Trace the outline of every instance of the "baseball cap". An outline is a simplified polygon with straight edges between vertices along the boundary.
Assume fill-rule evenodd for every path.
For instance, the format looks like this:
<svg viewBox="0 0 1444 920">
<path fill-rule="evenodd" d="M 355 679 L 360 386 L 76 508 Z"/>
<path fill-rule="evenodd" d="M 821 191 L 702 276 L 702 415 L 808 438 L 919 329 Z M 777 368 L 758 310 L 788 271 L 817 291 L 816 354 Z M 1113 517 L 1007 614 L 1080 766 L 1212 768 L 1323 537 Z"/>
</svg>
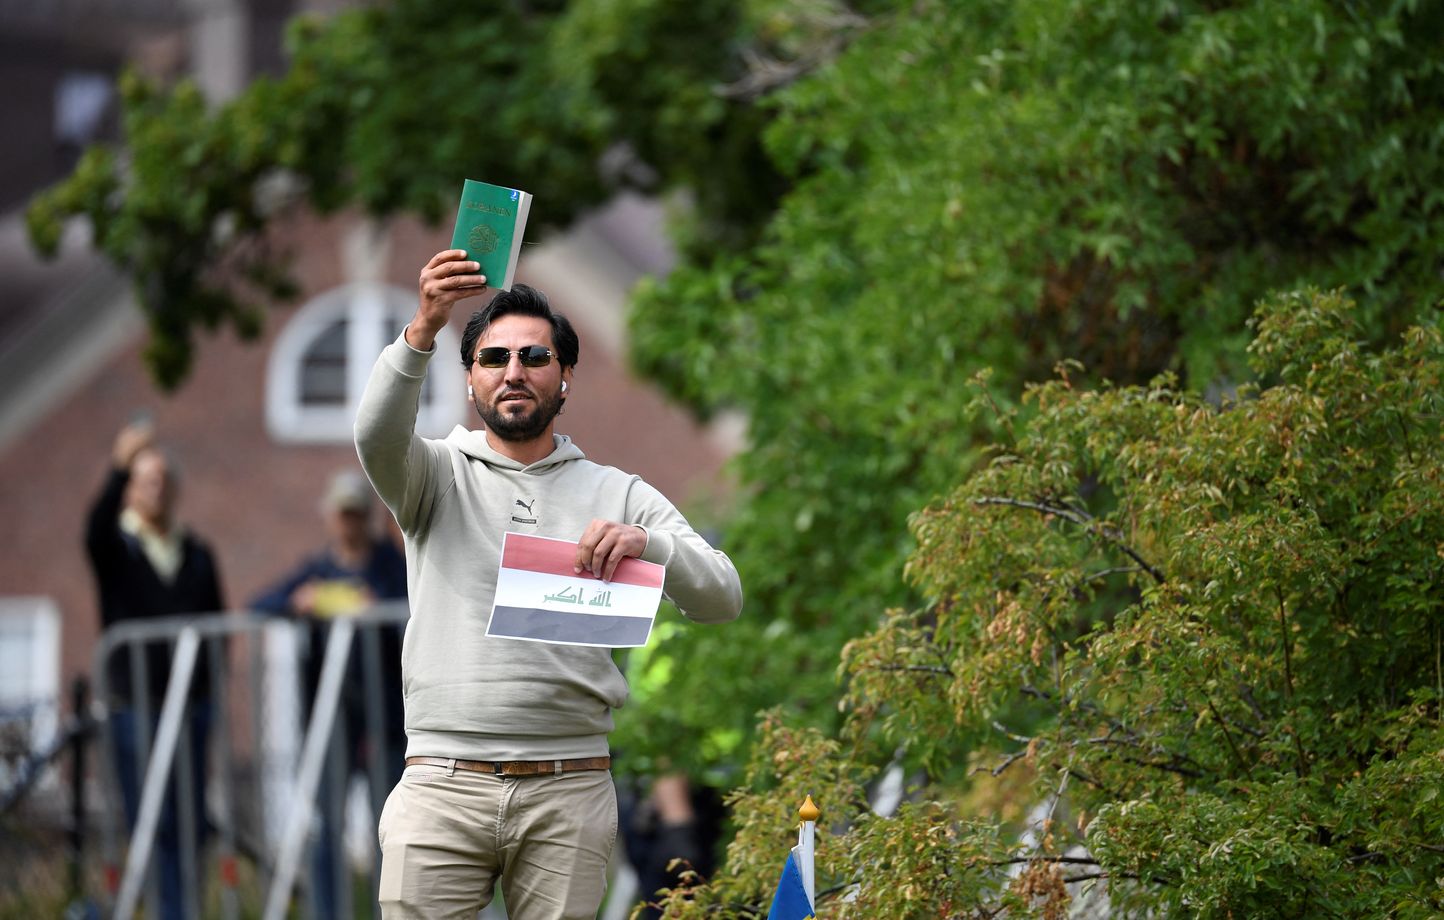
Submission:
<svg viewBox="0 0 1444 920">
<path fill-rule="evenodd" d="M 347 470 L 338 473 L 333 477 L 323 499 L 323 507 L 328 510 L 357 511 L 365 512 L 370 510 L 374 493 L 370 484 L 362 475 L 353 471 Z"/>
</svg>

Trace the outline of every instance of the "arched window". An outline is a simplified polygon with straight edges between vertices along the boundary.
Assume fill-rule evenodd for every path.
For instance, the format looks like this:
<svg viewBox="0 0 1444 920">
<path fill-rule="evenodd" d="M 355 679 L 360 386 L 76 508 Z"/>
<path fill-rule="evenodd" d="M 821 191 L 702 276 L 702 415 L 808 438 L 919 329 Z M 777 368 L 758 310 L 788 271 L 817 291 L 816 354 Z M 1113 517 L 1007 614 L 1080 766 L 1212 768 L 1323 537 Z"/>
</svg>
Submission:
<svg viewBox="0 0 1444 920">
<path fill-rule="evenodd" d="M 271 351 L 267 375 L 266 414 L 268 432 L 278 441 L 290 443 L 346 443 L 352 440 L 356 406 L 380 350 L 394 341 L 414 313 L 415 293 L 393 285 L 354 282 L 331 290 L 306 303 L 288 322 Z M 460 341 L 449 328 L 437 335 L 437 353 L 424 385 L 417 422 L 418 434 L 441 438 L 464 418 L 464 377 L 456 361 Z"/>
</svg>

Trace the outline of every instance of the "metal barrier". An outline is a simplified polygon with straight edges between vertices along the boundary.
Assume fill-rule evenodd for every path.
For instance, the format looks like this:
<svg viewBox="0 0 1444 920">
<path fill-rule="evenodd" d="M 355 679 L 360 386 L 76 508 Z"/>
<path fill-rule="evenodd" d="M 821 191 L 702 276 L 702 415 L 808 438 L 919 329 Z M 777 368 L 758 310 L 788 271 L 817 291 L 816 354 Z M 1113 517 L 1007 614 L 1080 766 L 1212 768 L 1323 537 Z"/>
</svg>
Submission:
<svg viewBox="0 0 1444 920">
<path fill-rule="evenodd" d="M 404 603 L 375 606 L 362 614 L 325 621 L 326 646 L 297 760 L 273 739 L 284 734 L 285 715 L 278 688 L 299 686 L 308 640 L 317 635 L 320 621 L 247 613 L 126 621 L 105 631 L 95 652 L 96 707 L 106 757 L 99 772 L 111 778 L 112 807 L 124 798 L 122 771 L 131 769 L 116 758 L 131 739 L 116 731 L 134 732 L 134 778 L 143 778 L 128 843 L 123 873 L 117 873 L 126 823 L 121 808 L 106 809 L 105 849 L 115 902 L 113 916 L 130 920 L 143 897 L 148 917 L 161 917 L 162 871 L 179 880 L 184 917 L 200 917 L 207 876 L 219 878 L 219 913 L 228 920 L 240 915 L 240 856 L 255 866 L 255 887 L 264 893 L 266 919 L 285 917 L 308 853 L 322 843 L 330 864 L 305 873 L 313 897 L 300 899 L 300 916 L 374 916 L 379 855 L 375 833 L 370 833 L 370 908 L 355 904 L 343 837 L 345 794 L 355 762 L 353 742 L 364 740 L 366 786 L 373 809 L 378 808 L 399 770 L 401 728 L 385 697 L 389 676 L 399 672 L 399 660 L 383 660 L 383 632 L 403 629 L 408 614 Z M 152 710 L 151 645 L 162 645 L 170 668 L 160 711 Z M 128 704 L 116 699 L 107 682 L 109 662 L 122 655 L 132 693 Z M 178 834 L 174 866 L 156 858 L 157 840 L 165 827 Z M 215 826 L 214 872 L 206 867 L 204 821 Z M 210 748 L 209 773 L 196 776 L 196 745 Z M 193 700 L 196 681 L 203 672 L 210 682 L 209 699 Z M 292 697 L 292 705 L 304 705 L 303 690 Z M 324 789 L 328 794 L 318 810 L 316 797 Z M 363 738 L 348 738 L 348 729 L 358 729 Z"/>
</svg>

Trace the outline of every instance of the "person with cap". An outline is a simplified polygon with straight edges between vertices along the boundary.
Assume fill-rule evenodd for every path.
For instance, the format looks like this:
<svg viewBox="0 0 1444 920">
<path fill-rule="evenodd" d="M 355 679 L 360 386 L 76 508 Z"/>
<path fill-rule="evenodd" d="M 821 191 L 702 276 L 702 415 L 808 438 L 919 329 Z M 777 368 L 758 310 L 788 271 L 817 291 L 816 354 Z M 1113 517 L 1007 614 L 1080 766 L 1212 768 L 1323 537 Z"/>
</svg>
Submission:
<svg viewBox="0 0 1444 920">
<path fill-rule="evenodd" d="M 382 855 L 379 895 L 384 918 L 471 918 L 491 901 L 498 886 L 512 920 L 578 920 L 595 917 L 606 888 L 606 869 L 618 828 L 617 797 L 611 777 L 608 735 L 629 691 L 609 648 L 596 644 L 563 644 L 535 635 L 488 635 L 493 616 L 515 627 L 517 608 L 494 607 L 504 540 L 508 533 L 564 541 L 563 574 L 612 580 L 623 560 L 634 556 L 663 567 L 662 593 L 692 622 L 721 623 L 740 616 L 743 588 L 727 555 L 709 545 L 667 498 L 638 476 L 590 461 L 553 423 L 574 391 L 580 344 L 575 329 L 540 292 L 522 283 L 499 293 L 465 325 L 460 353 L 470 397 L 485 430 L 456 429 L 441 441 L 414 432 L 418 405 L 438 332 L 449 323 L 455 302 L 486 290 L 486 280 L 461 249 L 434 255 L 421 272 L 418 310 L 401 335 L 381 352 L 358 408 L 355 437 L 363 468 L 402 529 L 409 566 L 412 612 L 402 663 L 406 690 L 407 768 L 384 806 L 378 829 Z M 555 621 L 537 613 L 538 629 Z"/>
<path fill-rule="evenodd" d="M 348 470 L 335 473 L 322 499 L 321 511 L 327 539 L 324 547 L 258 596 L 252 605 L 255 609 L 278 614 L 309 616 L 323 620 L 359 612 L 379 600 L 406 598 L 405 558 L 391 541 L 373 531 L 374 492 L 359 472 Z"/>
<path fill-rule="evenodd" d="M 404 601 L 407 596 L 406 562 L 395 543 L 374 528 L 374 492 L 364 476 L 351 469 L 334 474 L 320 504 L 327 541 L 320 551 L 309 557 L 252 601 L 252 610 L 300 618 L 307 624 L 302 658 L 308 714 L 317 693 L 330 623 L 338 617 L 355 615 L 386 601 Z M 384 794 L 401 776 L 404 740 L 400 667 L 402 628 L 384 624 L 379 629 L 380 673 L 367 675 L 362 635 L 358 632 L 349 657 L 337 724 L 342 744 L 339 768 L 327 767 L 317 794 L 319 822 L 309 883 L 314 914 L 324 920 L 339 916 L 350 881 L 340 841 L 342 798 L 346 783 L 337 781 L 358 772 L 369 773 L 371 758 L 379 758 L 382 785 L 368 784 L 374 791 L 372 810 L 379 813 Z M 380 682 L 382 736 L 371 737 L 366 710 L 368 680 Z"/>
</svg>

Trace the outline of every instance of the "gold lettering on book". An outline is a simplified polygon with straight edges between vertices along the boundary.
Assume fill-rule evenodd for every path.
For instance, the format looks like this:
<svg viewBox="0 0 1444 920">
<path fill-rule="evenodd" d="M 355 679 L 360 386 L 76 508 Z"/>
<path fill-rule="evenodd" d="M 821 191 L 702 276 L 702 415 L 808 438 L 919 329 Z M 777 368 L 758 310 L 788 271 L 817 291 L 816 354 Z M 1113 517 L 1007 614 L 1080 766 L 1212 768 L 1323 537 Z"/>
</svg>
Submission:
<svg viewBox="0 0 1444 920">
<path fill-rule="evenodd" d="M 488 213 L 508 217 L 513 216 L 513 212 L 500 207 L 489 205 L 483 202 L 473 201 L 469 201 L 464 204 L 466 209 Z"/>
</svg>

